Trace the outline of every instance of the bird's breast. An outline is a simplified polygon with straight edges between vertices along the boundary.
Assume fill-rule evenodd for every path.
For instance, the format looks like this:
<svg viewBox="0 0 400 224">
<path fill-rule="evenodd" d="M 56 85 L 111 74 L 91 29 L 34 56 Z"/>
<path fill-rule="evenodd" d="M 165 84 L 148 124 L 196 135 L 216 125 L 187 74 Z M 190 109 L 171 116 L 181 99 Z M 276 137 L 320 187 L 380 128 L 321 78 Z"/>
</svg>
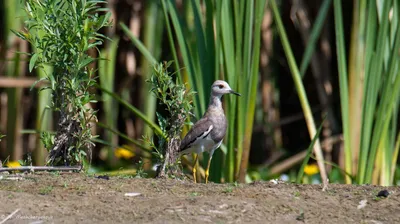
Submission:
<svg viewBox="0 0 400 224">
<path fill-rule="evenodd" d="M 216 142 L 220 142 L 225 136 L 227 128 L 227 120 L 224 115 L 220 116 L 215 116 L 213 119 L 214 128 L 213 129 L 211 133 L 211 135 L 212 139 Z"/>
</svg>

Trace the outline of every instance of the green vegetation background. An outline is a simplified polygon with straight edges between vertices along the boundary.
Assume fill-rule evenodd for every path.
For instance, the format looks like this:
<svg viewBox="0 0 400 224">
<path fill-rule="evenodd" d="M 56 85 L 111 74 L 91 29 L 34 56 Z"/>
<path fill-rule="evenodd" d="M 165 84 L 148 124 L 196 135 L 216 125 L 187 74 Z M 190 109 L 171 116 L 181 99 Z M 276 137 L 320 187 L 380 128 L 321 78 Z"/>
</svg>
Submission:
<svg viewBox="0 0 400 224">
<path fill-rule="evenodd" d="M 325 169 L 330 182 L 351 183 L 372 183 L 386 185 L 396 184 L 399 177 L 397 161 L 399 146 L 399 98 L 400 84 L 399 55 L 400 33 L 400 4 L 394 0 L 375 1 L 359 0 L 350 1 L 330 0 L 295 1 L 257 0 L 242 1 L 226 0 L 184 1 L 162 0 L 108 1 L 113 25 L 100 31 L 112 40 L 99 47 L 100 51 L 89 50 L 89 56 L 107 58 L 89 65 L 95 69 L 99 86 L 91 90 L 96 96 L 99 103 L 88 105 L 98 111 L 99 123 L 92 128 L 93 135 L 99 135 L 93 152 L 91 172 L 134 175 L 144 173 L 152 176 L 156 160 L 143 138 L 159 131 L 156 112 L 164 113 L 150 92 L 151 86 L 146 81 L 152 75 L 153 65 L 157 62 L 174 60 L 171 71 L 179 83 L 188 83 L 188 87 L 196 92 L 192 122 L 205 111 L 211 84 L 215 79 L 223 79 L 244 96 L 239 99 L 232 97 L 224 98 L 225 110 L 230 122 L 228 135 L 212 162 L 210 179 L 217 182 L 265 180 L 286 175 L 294 181 L 300 168 L 307 172 L 301 182 L 321 181 L 320 176 L 324 177 Z M 45 109 L 49 102 L 50 92 L 29 89 L 34 81 L 47 76 L 44 70 L 29 71 L 29 55 L 16 52 L 33 52 L 29 44 L 17 37 L 11 30 L 22 30 L 25 17 L 23 1 L 5 0 L 0 4 L 0 133 L 6 135 L 0 143 L 0 161 L 22 161 L 42 166 L 46 161 L 47 152 L 39 140 L 41 130 L 56 131 L 57 113 Z M 308 147 L 323 120 L 320 138 L 314 142 L 314 152 L 306 167 L 300 165 L 304 161 L 308 161 Z M 183 168 L 189 166 L 192 157 L 182 159 Z M 208 155 L 203 155 L 203 167 Z M 186 125 L 183 134 L 191 126 Z"/>
</svg>

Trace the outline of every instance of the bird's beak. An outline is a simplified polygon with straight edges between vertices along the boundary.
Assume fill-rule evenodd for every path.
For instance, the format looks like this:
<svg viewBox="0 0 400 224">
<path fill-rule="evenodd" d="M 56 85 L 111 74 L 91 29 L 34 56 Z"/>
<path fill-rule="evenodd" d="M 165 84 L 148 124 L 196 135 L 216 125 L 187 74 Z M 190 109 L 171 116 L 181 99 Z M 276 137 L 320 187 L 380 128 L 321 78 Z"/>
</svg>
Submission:
<svg viewBox="0 0 400 224">
<path fill-rule="evenodd" d="M 238 96 L 241 96 L 241 94 L 239 94 L 239 93 L 232 90 L 229 90 L 229 92 Z"/>
</svg>

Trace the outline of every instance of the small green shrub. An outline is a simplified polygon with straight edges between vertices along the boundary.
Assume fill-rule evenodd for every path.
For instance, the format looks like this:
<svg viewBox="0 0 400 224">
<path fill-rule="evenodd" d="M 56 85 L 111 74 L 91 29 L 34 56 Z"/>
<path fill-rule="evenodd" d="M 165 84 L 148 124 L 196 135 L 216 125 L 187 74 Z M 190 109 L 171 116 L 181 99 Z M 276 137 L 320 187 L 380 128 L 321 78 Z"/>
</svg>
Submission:
<svg viewBox="0 0 400 224">
<path fill-rule="evenodd" d="M 100 16 L 100 12 L 105 10 L 100 5 L 108 2 L 104 0 L 26 0 L 25 9 L 28 17 L 25 22 L 26 31 L 14 32 L 17 36 L 29 42 L 34 48 L 29 64 L 29 72 L 35 68 L 42 69 L 46 66 L 53 66 L 53 72 L 37 82 L 47 79 L 49 86 L 42 89 L 49 89 L 52 93 L 52 101 L 49 107 L 53 110 L 59 112 L 58 128 L 56 134 L 48 133 L 41 133 L 41 138 L 49 154 L 48 164 L 57 165 L 62 163 L 66 165 L 82 164 L 83 160 L 94 145 L 92 139 L 96 137 L 91 134 L 91 122 L 97 122 L 96 111 L 86 105 L 90 103 L 96 103 L 94 96 L 89 90 L 97 83 L 93 76 L 94 72 L 87 67 L 96 59 L 89 56 L 87 51 L 102 44 L 107 37 L 99 33 L 100 29 L 109 25 L 110 12 Z"/>
<path fill-rule="evenodd" d="M 157 174 L 158 177 L 163 177 L 168 173 L 173 174 L 176 167 L 176 156 L 179 149 L 180 141 L 180 134 L 185 122 L 190 115 L 193 108 L 192 103 L 192 97 L 194 93 L 193 91 L 187 90 L 185 84 L 179 84 L 173 79 L 172 75 L 168 72 L 168 68 L 173 62 L 166 62 L 154 65 L 153 74 L 148 81 L 152 86 L 151 91 L 156 97 L 163 111 L 156 113 L 159 125 L 164 135 L 157 135 L 159 140 L 157 145 L 155 145 L 152 138 L 144 137 L 144 139 L 151 148 L 155 150 L 154 154 L 158 161 L 157 162 L 162 164 L 159 168 Z"/>
</svg>

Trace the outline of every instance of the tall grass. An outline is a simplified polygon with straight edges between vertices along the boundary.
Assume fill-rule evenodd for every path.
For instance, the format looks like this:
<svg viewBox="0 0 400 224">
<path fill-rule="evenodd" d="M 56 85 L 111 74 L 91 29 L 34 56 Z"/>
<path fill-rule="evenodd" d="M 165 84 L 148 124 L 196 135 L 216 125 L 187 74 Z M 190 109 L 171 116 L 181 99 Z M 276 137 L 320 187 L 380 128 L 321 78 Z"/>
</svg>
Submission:
<svg viewBox="0 0 400 224">
<path fill-rule="evenodd" d="M 318 13 L 317 17 L 314 22 L 312 30 L 310 34 L 310 39 L 308 40 L 306 48 L 304 52 L 300 66 L 300 73 L 303 78 L 305 74 L 308 66 L 310 62 L 316 48 L 318 39 L 319 39 L 320 35 L 322 29 L 332 3 L 332 0 L 324 0 L 322 3 Z"/>
<path fill-rule="evenodd" d="M 47 91 L 39 91 L 38 96 L 36 120 L 36 132 L 37 130 L 36 139 L 36 147 L 34 153 L 33 161 L 35 165 L 44 165 L 46 160 L 47 152 L 43 144 L 40 140 L 40 134 L 45 131 L 50 131 L 52 126 L 53 120 L 53 116 L 52 118 L 53 113 L 48 107 L 51 101 L 51 93 Z M 37 73 L 38 78 L 41 79 L 45 78 L 47 75 L 52 73 L 53 69 L 51 66 L 44 66 L 43 68 L 38 70 Z"/>
<path fill-rule="evenodd" d="M 144 20 L 143 33 L 143 43 L 144 45 L 154 57 L 157 61 L 159 59 L 161 54 L 161 50 L 163 26 L 163 18 L 162 11 L 158 5 L 156 0 L 146 1 L 146 6 L 143 19 Z M 152 61 L 149 61 L 143 56 L 140 63 L 142 78 L 141 98 L 143 106 L 143 112 L 150 118 L 148 119 L 154 120 L 155 116 L 156 106 L 156 97 L 150 94 L 150 85 L 145 81 L 151 78 L 150 77 L 152 73 L 152 68 L 154 65 Z M 148 135 L 152 135 L 152 130 L 147 124 L 144 128 L 143 133 Z"/>
<path fill-rule="evenodd" d="M 385 185 L 393 184 L 393 167 L 392 156 L 397 154 L 399 149 L 395 147 L 396 138 L 399 134 L 397 123 L 399 104 L 400 74 L 399 66 L 400 26 L 399 22 L 400 10 L 398 1 L 371 1 L 361 0 L 354 3 L 352 34 L 350 45 L 349 65 L 346 61 L 344 37 L 342 8 L 340 0 L 334 0 L 337 51 L 338 55 L 338 64 L 340 79 L 341 102 L 344 132 L 346 171 L 356 176 L 356 182 L 360 184 L 365 183 L 371 183 Z M 346 178 L 347 183 L 351 182 L 350 178 Z"/>
<path fill-rule="evenodd" d="M 348 107 L 349 103 L 348 82 L 348 78 L 346 66 L 346 60 L 344 39 L 344 35 L 339 34 L 344 34 L 343 27 L 342 9 L 340 1 L 335 1 L 335 22 L 336 46 L 338 58 L 338 63 L 340 94 L 341 104 L 342 122 L 344 141 L 345 167 L 345 171 L 348 173 L 352 173 L 352 158 L 351 143 L 349 115 L 349 109 Z M 351 181 L 350 177 L 346 175 L 346 183 L 350 183 Z"/>
<path fill-rule="evenodd" d="M 114 92 L 115 78 L 115 70 L 117 51 L 119 40 L 118 38 L 114 38 L 112 42 L 106 48 L 101 51 L 100 58 L 103 58 L 99 62 L 99 72 L 100 86 L 105 89 L 111 92 Z M 118 111 L 117 102 L 113 100 L 111 96 L 102 92 L 102 107 L 104 115 L 102 121 L 105 125 L 111 129 L 116 130 L 117 126 Z M 112 134 L 112 132 L 107 130 L 103 138 L 104 140 L 108 142 L 112 145 L 118 145 L 117 136 Z M 108 165 L 111 166 L 115 163 L 114 151 L 113 147 L 108 147 L 107 153 L 108 151 L 107 159 Z"/>
<path fill-rule="evenodd" d="M 211 84 L 217 79 L 225 79 L 233 89 L 239 91 L 242 95 L 241 99 L 233 98 L 225 99 L 225 109 L 229 122 L 227 137 L 222 148 L 226 146 L 226 150 L 215 152 L 211 165 L 210 181 L 219 182 L 223 181 L 230 182 L 236 180 L 245 181 L 255 109 L 255 101 L 259 74 L 260 36 L 261 23 L 266 3 L 265 0 L 254 0 L 238 2 L 205 0 L 203 9 L 198 0 L 184 1 L 179 9 L 174 0 L 162 0 L 161 3 L 164 11 L 165 21 L 172 56 L 178 76 L 178 81 L 188 82 L 191 88 L 197 92 L 194 101 L 196 118 L 199 118 L 205 112 L 208 102 Z M 122 27 L 131 38 L 133 42 L 149 61 L 153 62 L 154 58 L 149 51 L 145 49 L 138 39 L 128 32 L 126 26 L 122 24 Z M 203 166 L 208 159 L 206 155 L 203 160 Z"/>
<path fill-rule="evenodd" d="M 144 0 L 144 9 L 141 34 L 142 44 L 138 37 L 134 37 L 127 26 L 121 25 L 124 32 L 143 55 L 139 61 L 140 88 L 137 108 L 127 102 L 128 88 L 115 89 L 119 84 L 115 78 L 118 42 L 117 38 L 106 48 L 101 51 L 101 57 L 109 59 L 99 61 L 99 73 L 103 106 L 99 113 L 102 118 L 102 127 L 110 131 L 104 137 L 104 142 L 110 146 L 108 164 L 113 163 L 113 149 L 118 143 L 116 135 L 142 149 L 144 158 L 150 157 L 149 148 L 142 142 L 134 140 L 118 131 L 117 102 L 122 105 L 121 109 L 132 113 L 143 120 L 143 130 L 140 134 L 162 133 L 161 129 L 155 122 L 156 99 L 149 93 L 149 85 L 143 82 L 150 76 L 152 67 L 162 55 L 174 60 L 173 68 L 179 83 L 189 83 L 188 88 L 197 92 L 194 102 L 195 108 L 192 123 L 203 114 L 207 107 L 211 83 L 217 79 L 225 79 L 232 88 L 242 94 L 240 98 L 225 96 L 224 105 L 229 122 L 229 129 L 221 151 L 217 150 L 212 161 L 210 180 L 220 182 L 245 181 L 255 111 L 259 74 L 260 29 L 265 7 L 270 7 L 273 13 L 273 17 L 306 118 L 310 137 L 318 136 L 302 80 L 312 59 L 323 26 L 331 28 L 329 23 L 324 22 L 333 6 L 335 36 L 340 92 L 341 113 L 344 142 L 344 176 L 347 183 L 370 183 L 388 185 L 393 184 L 400 144 L 400 135 L 398 126 L 400 85 L 399 53 L 400 41 L 400 3 L 396 0 L 377 1 L 355 0 L 352 18 L 349 22 L 343 15 L 344 9 L 340 0 L 323 0 L 309 36 L 301 62 L 297 65 L 293 55 L 293 43 L 289 43 L 284 25 L 279 14 L 279 7 L 276 2 L 286 5 L 286 1 L 264 0 L 235 1 L 229 0 L 187 0 L 183 1 L 165 0 Z M 17 159 L 21 159 L 20 132 L 22 122 L 21 89 L 6 89 L 8 101 L 7 153 Z M 21 1 L 6 0 L 2 2 L 6 8 L 6 21 L 4 29 L 8 36 L 8 52 L 21 51 L 11 46 L 15 38 L 7 32 L 11 29 L 20 30 L 18 16 Z M 41 92 L 37 104 L 36 128 L 39 132 L 49 130 L 52 122 L 50 110 L 45 110 L 50 92 Z M 6 75 L 20 75 L 24 69 L 21 55 L 3 54 L 8 59 Z M 319 140 L 315 138 L 314 150 L 317 154 L 321 174 L 324 180 L 324 166 Z M 38 143 L 34 158 L 38 165 L 45 155 L 43 148 Z M 350 40 L 343 26 L 347 23 L 352 25 Z M 48 77 L 42 69 L 36 74 L 40 77 Z M 204 166 L 208 158 L 206 153 L 203 158 Z M 169 39 L 163 41 L 163 36 Z"/>
<path fill-rule="evenodd" d="M 395 143 L 399 135 L 397 124 L 399 101 L 399 56 L 398 51 L 400 44 L 399 11 L 399 2 L 390 0 L 386 1 L 368 1 L 364 0 L 354 1 L 354 6 L 350 47 L 350 53 L 346 52 L 345 35 L 343 24 L 342 1 L 334 0 L 334 9 L 336 44 L 338 66 L 344 146 L 345 175 L 346 183 L 372 183 L 386 185 L 393 184 L 394 170 L 397 158 L 391 158 L 399 153 Z M 308 103 L 302 92 L 302 86 L 298 80 L 298 69 L 293 57 L 285 32 L 278 13 L 278 9 L 274 0 L 272 0 L 271 5 L 283 45 L 297 88 L 310 132 L 315 134 L 315 129 L 312 118 L 307 111 Z M 300 71 L 303 76 L 313 50 L 316 36 L 319 32 L 322 19 L 330 1 L 324 0 L 313 31 L 313 38 L 304 55 Z M 320 170 L 323 166 L 323 158 L 317 155 Z"/>
<path fill-rule="evenodd" d="M 163 27 L 164 29 L 163 20 L 163 15 L 161 7 L 159 7 L 159 0 L 149 0 L 151 1 L 146 1 L 143 19 L 144 23 L 142 34 L 143 38 L 143 43 L 144 45 L 154 57 L 157 61 L 160 58 L 162 49 Z M 153 120 L 155 119 L 156 103 L 156 97 L 152 94 L 150 94 L 151 90 L 151 86 L 145 81 L 149 80 L 153 71 L 152 69 L 154 65 L 153 61 L 149 61 L 143 56 L 140 61 L 140 69 L 142 77 L 141 82 L 141 94 L 140 100 L 143 102 L 141 107 L 143 111 L 149 119 Z M 143 128 L 143 135 L 150 136 L 153 134 L 153 130 L 146 124 Z M 149 169 L 151 165 L 149 159 L 144 161 L 144 169 Z M 150 154 L 145 153 L 146 156 L 150 157 Z"/>
<path fill-rule="evenodd" d="M 162 2 L 167 21 L 172 21 L 166 25 L 171 37 L 175 36 L 177 43 L 178 48 L 182 61 L 175 60 L 176 67 L 185 67 L 182 80 L 188 80 L 192 88 L 198 92 L 195 102 L 196 108 L 195 114 L 198 118 L 205 112 L 210 92 L 210 86 L 215 79 L 225 79 L 231 87 L 242 94 L 242 98 L 227 98 L 225 107 L 229 123 L 227 136 L 225 141 L 227 152 L 217 151 L 214 156 L 211 165 L 210 180 L 217 182 L 232 182 L 236 180 L 244 182 L 246 176 L 255 107 L 255 101 L 259 74 L 260 36 L 261 23 L 266 3 L 266 0 L 232 1 L 216 1 L 206 0 L 204 9 L 200 7 L 199 1 L 183 1 L 184 17 L 180 16 L 179 10 L 174 1 L 163 0 Z M 178 55 L 177 51 L 174 55 Z"/>
<path fill-rule="evenodd" d="M 299 69 L 297 65 L 284 28 L 281 18 L 279 14 L 277 5 L 275 0 L 271 0 L 270 5 L 274 15 L 275 22 L 276 22 L 280 37 L 288 62 L 295 85 L 304 114 L 309 132 L 310 139 L 312 139 L 316 136 L 317 132 L 313 116 L 311 112 L 310 106 L 304 87 L 301 77 Z M 321 175 L 321 179 L 324 184 L 324 189 L 327 183 L 327 175 L 324 163 L 323 155 L 319 139 L 315 140 L 314 150 Z"/>
<path fill-rule="evenodd" d="M 15 29 L 19 29 L 22 27 L 22 23 L 17 19 L 21 14 L 21 1 L 3 1 L 3 6 L 5 10 L 5 31 L 4 36 L 6 40 L 6 44 L 5 48 L 9 51 L 4 51 L 1 57 L 4 61 L 8 61 L 6 65 L 6 75 L 12 77 L 19 77 L 23 72 L 23 67 L 25 64 L 22 60 L 22 55 L 14 52 L 21 51 L 24 44 L 22 41 L 17 41 L 11 30 Z M 22 129 L 22 121 L 20 118 L 22 114 L 22 106 L 21 102 L 22 96 L 22 89 L 18 88 L 9 88 L 7 91 L 7 133 L 6 131 L 7 139 L 7 154 L 11 160 L 16 160 L 22 157 L 23 152 L 21 131 Z"/>
</svg>

